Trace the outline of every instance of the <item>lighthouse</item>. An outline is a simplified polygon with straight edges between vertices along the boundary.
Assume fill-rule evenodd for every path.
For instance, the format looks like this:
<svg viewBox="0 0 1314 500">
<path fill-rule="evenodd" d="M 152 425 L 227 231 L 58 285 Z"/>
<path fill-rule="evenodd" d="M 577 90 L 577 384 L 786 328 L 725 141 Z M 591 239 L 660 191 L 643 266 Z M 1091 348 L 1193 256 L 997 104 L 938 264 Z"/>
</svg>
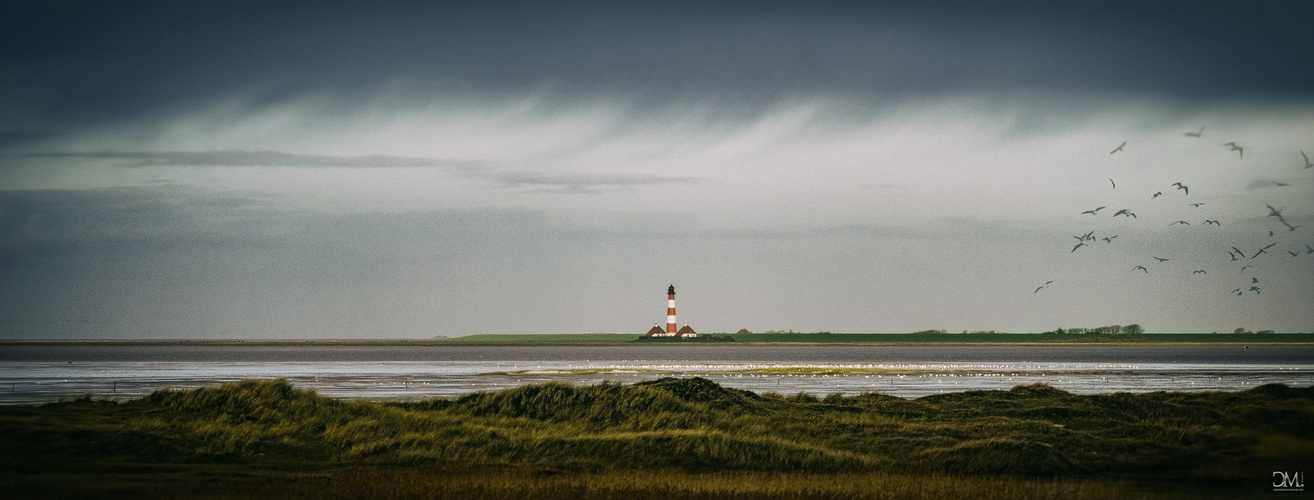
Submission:
<svg viewBox="0 0 1314 500">
<path fill-rule="evenodd" d="M 675 335 L 677 332 L 677 328 L 675 308 L 675 290 L 673 284 L 668 287 L 668 299 L 667 324 L 666 333 L 669 335 Z"/>
<path fill-rule="evenodd" d="M 677 326 L 675 310 L 675 290 L 673 284 L 668 287 L 667 320 L 665 331 L 659 324 L 654 324 L 652 328 L 646 333 L 645 337 L 678 337 L 682 338 L 687 337 L 698 337 L 698 335 L 687 323 L 681 328 Z"/>
<path fill-rule="evenodd" d="M 675 290 L 673 284 L 668 287 L 667 319 L 667 323 L 664 331 L 659 324 L 654 324 L 652 328 L 646 333 L 645 337 L 698 337 L 697 333 L 687 324 L 677 330 L 677 326 L 675 310 Z"/>
</svg>

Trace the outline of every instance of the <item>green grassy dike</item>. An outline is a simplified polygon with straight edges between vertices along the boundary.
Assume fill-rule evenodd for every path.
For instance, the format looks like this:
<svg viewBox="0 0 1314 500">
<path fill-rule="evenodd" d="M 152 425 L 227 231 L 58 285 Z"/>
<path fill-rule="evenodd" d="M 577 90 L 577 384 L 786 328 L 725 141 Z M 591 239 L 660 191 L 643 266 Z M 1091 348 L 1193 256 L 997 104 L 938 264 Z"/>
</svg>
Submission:
<svg viewBox="0 0 1314 500">
<path fill-rule="evenodd" d="M 702 334 L 694 338 L 658 337 L 646 338 L 636 334 L 478 334 L 437 341 L 443 344 L 519 345 L 530 344 L 588 345 L 593 344 L 730 344 L 877 344 L 881 345 L 952 344 L 1192 344 L 1314 344 L 1314 333 L 1287 333 L 1149 334 L 1127 335 L 1080 334 L 1000 333 L 792 333 L 768 334 Z"/>
<path fill-rule="evenodd" d="M 550 383 L 447 399 L 381 403 L 330 399 L 280 381 L 248 381 L 205 389 L 158 392 L 123 404 L 87 398 L 38 406 L 0 406 L 0 490 L 6 498 L 500 498 L 950 498 L 1224 498 L 1273 495 L 1269 481 L 1274 470 L 1314 470 L 1314 389 L 1269 385 L 1240 392 L 1075 395 L 1043 385 L 1020 386 L 1008 391 L 970 391 L 909 400 L 878 394 L 826 396 L 763 394 L 725 388 L 705 379 L 665 379 L 628 385 L 607 383 L 587 387 Z"/>
</svg>

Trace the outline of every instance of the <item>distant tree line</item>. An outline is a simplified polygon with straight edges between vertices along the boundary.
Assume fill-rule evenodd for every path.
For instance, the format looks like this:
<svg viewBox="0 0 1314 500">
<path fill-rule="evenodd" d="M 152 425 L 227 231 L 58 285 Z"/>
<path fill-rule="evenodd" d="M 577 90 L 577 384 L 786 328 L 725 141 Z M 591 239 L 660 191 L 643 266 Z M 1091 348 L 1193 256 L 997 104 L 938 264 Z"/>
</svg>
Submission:
<svg viewBox="0 0 1314 500">
<path fill-rule="evenodd" d="M 1232 333 L 1237 334 L 1271 334 L 1276 332 L 1273 330 L 1263 330 L 1255 332 L 1250 331 L 1244 328 L 1238 328 Z"/>
<path fill-rule="evenodd" d="M 1104 326 L 1093 328 L 1072 328 L 1066 329 L 1060 328 L 1053 331 L 1042 332 L 1046 334 L 1073 335 L 1085 334 L 1104 335 L 1140 335 L 1145 333 L 1144 329 L 1138 324 L 1132 324 L 1128 325 L 1116 325 Z"/>
</svg>

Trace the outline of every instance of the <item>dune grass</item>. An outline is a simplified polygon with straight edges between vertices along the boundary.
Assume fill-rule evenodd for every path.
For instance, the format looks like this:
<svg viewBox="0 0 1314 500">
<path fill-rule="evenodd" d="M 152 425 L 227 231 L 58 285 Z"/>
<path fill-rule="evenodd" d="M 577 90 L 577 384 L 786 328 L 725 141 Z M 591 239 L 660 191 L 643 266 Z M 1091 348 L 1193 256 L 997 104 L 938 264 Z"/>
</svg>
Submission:
<svg viewBox="0 0 1314 500">
<path fill-rule="evenodd" d="M 277 380 L 236 382 L 215 388 L 159 392 L 125 403 L 81 399 L 32 407 L 0 407 L 0 489 L 21 497 L 147 496 L 242 497 L 363 497 L 714 498 L 934 497 L 946 492 L 991 498 L 1120 497 L 1146 494 L 1196 496 L 1264 493 L 1271 471 L 1314 466 L 1314 389 L 1269 385 L 1241 392 L 1220 392 L 1075 395 L 1043 385 L 1020 386 L 1008 391 L 974 391 L 906 399 L 872 393 L 858 396 L 756 393 L 726 388 L 701 378 L 665 379 L 628 385 L 608 383 L 580 387 L 551 382 L 456 398 L 384 403 L 334 400 Z"/>
</svg>

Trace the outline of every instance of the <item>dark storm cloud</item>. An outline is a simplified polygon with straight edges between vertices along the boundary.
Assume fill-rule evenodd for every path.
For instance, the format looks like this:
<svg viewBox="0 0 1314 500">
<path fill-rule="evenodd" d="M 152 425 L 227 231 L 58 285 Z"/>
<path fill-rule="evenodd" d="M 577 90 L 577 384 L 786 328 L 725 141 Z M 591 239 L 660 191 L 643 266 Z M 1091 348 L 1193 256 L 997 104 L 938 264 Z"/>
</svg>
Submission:
<svg viewBox="0 0 1314 500">
<path fill-rule="evenodd" d="M 1281 182 L 1273 179 L 1257 179 L 1252 181 L 1245 187 L 1249 190 L 1277 188 L 1290 188 L 1293 182 L 1299 184 L 1303 184 L 1302 182 L 1289 179 L 1285 182 Z"/>
<path fill-rule="evenodd" d="M 491 174 L 487 176 L 509 187 L 533 186 L 544 192 L 584 194 L 600 192 L 613 189 L 655 185 L 689 185 L 701 183 L 706 179 L 691 177 L 643 175 L 591 174 L 570 174 L 564 175 L 542 174 L 534 172 L 505 172 Z"/>
<path fill-rule="evenodd" d="M 960 217 L 947 217 L 934 219 L 918 225 L 872 224 L 835 224 L 804 228 L 724 230 L 711 231 L 694 236 L 705 238 L 727 238 L 797 240 L 807 240 L 821 238 L 852 237 L 876 240 L 895 240 L 960 241 L 964 240 L 977 241 L 997 240 L 1008 241 L 1018 241 L 1049 236 L 1052 232 L 1040 229 L 1028 228 L 1015 223 Z"/>
<path fill-rule="evenodd" d="M 112 161 L 122 166 L 136 167 L 155 166 L 243 166 L 266 167 L 366 167 L 390 168 L 430 167 L 449 168 L 459 170 L 470 170 L 485 167 L 485 162 L 385 155 L 341 156 L 300 154 L 268 150 L 224 150 L 220 151 L 113 151 L 32 153 L 24 156 L 38 158 L 80 158 Z"/>
<path fill-rule="evenodd" d="M 383 155 L 343 156 L 299 154 L 268 150 L 253 151 L 241 150 L 223 150 L 219 151 L 104 151 L 82 152 L 45 152 L 22 155 L 29 158 L 45 158 L 54 159 L 73 158 L 108 161 L 123 167 L 174 166 L 193 167 L 302 167 L 325 168 L 439 168 L 466 177 L 490 180 L 506 187 L 536 187 L 548 192 L 569 193 L 591 193 L 611 189 L 655 185 L 691 185 L 706 181 L 696 177 L 601 173 L 581 174 L 554 174 L 526 171 L 506 171 L 494 169 L 493 163 L 479 160 L 461 160 Z"/>
<path fill-rule="evenodd" d="M 70 290 L 81 282 L 118 269 L 149 269 L 167 261 L 181 267 L 150 271 L 178 283 L 262 272 L 279 273 L 290 282 L 315 282 L 331 276 L 348 284 L 362 267 L 383 276 L 418 261 L 432 263 L 473 256 L 498 256 L 519 261 L 529 260 L 539 246 L 526 241 L 554 240 L 542 213 L 523 209 L 457 209 L 394 213 L 332 213 L 278 208 L 272 199 L 256 195 L 229 194 L 168 186 L 79 190 L 32 190 L 0 191 L 0 277 L 19 278 L 33 286 L 53 290 Z M 42 307 L 61 307 L 69 304 L 51 304 Z M 70 274 L 70 268 L 85 271 Z"/>
<path fill-rule="evenodd" d="M 148 260 L 153 253 L 179 251 L 183 253 L 228 252 L 236 249 L 277 250 L 305 256 L 336 253 L 344 267 L 350 267 L 346 254 L 354 258 L 416 253 L 430 255 L 436 248 L 448 253 L 516 253 L 524 251 L 513 242 L 528 237 L 555 239 L 564 234 L 611 233 L 612 229 L 574 229 L 551 227 L 543 212 L 518 208 L 443 209 L 406 212 L 337 213 L 279 208 L 277 197 L 241 193 L 235 194 L 172 186 L 0 191 L 0 272 L 31 266 L 33 261 L 110 260 L 117 258 Z M 655 234 L 659 230 L 649 227 L 641 234 Z M 628 226 L 622 233 L 634 232 Z"/>
<path fill-rule="evenodd" d="M 532 261 L 533 256 L 560 249 L 563 239 L 548 237 L 543 216 L 524 209 L 474 209 L 403 213 L 339 214 L 278 208 L 268 198 L 167 186 L 81 190 L 0 190 L 0 284 L 0 338 L 200 338 L 233 335 L 261 337 L 296 330 L 294 336 L 359 335 L 383 328 L 393 335 L 416 326 L 389 324 L 412 315 L 392 313 L 414 290 L 398 295 L 395 279 L 413 284 L 416 268 L 456 266 L 484 258 L 499 265 Z M 450 277 L 426 275 L 423 288 L 430 290 Z M 329 317 L 353 317 L 345 324 Z M 292 326 L 280 322 L 297 317 Z"/>
<path fill-rule="evenodd" d="M 0 130 L 0 149 L 18 146 L 52 138 L 55 135 L 47 132 L 25 130 Z"/>
<path fill-rule="evenodd" d="M 0 191 L 0 257 L 13 266 L 28 258 L 45 258 L 76 253 L 137 253 L 148 250 L 186 249 L 201 246 L 215 248 L 268 243 L 245 227 L 257 219 L 264 200 L 258 198 L 200 193 L 189 189 L 132 187 L 85 190 L 34 190 Z"/>
<path fill-rule="evenodd" d="M 576 97 L 608 93 L 662 99 L 716 96 L 739 99 L 770 99 L 809 93 L 895 94 L 1055 91 L 1138 94 L 1180 100 L 1297 98 L 1307 101 L 1314 93 L 1314 32 L 1295 20 L 1314 18 L 1314 3 L 1288 0 L 1220 2 L 720 2 L 657 3 L 605 2 L 346 3 L 324 2 L 71 2 L 7 2 L 0 20 L 0 91 L 8 121 L 37 121 L 57 125 L 174 112 L 233 96 L 258 105 L 320 91 L 353 98 L 398 84 L 424 96 L 436 91 L 517 92 L 546 90 Z"/>
</svg>

